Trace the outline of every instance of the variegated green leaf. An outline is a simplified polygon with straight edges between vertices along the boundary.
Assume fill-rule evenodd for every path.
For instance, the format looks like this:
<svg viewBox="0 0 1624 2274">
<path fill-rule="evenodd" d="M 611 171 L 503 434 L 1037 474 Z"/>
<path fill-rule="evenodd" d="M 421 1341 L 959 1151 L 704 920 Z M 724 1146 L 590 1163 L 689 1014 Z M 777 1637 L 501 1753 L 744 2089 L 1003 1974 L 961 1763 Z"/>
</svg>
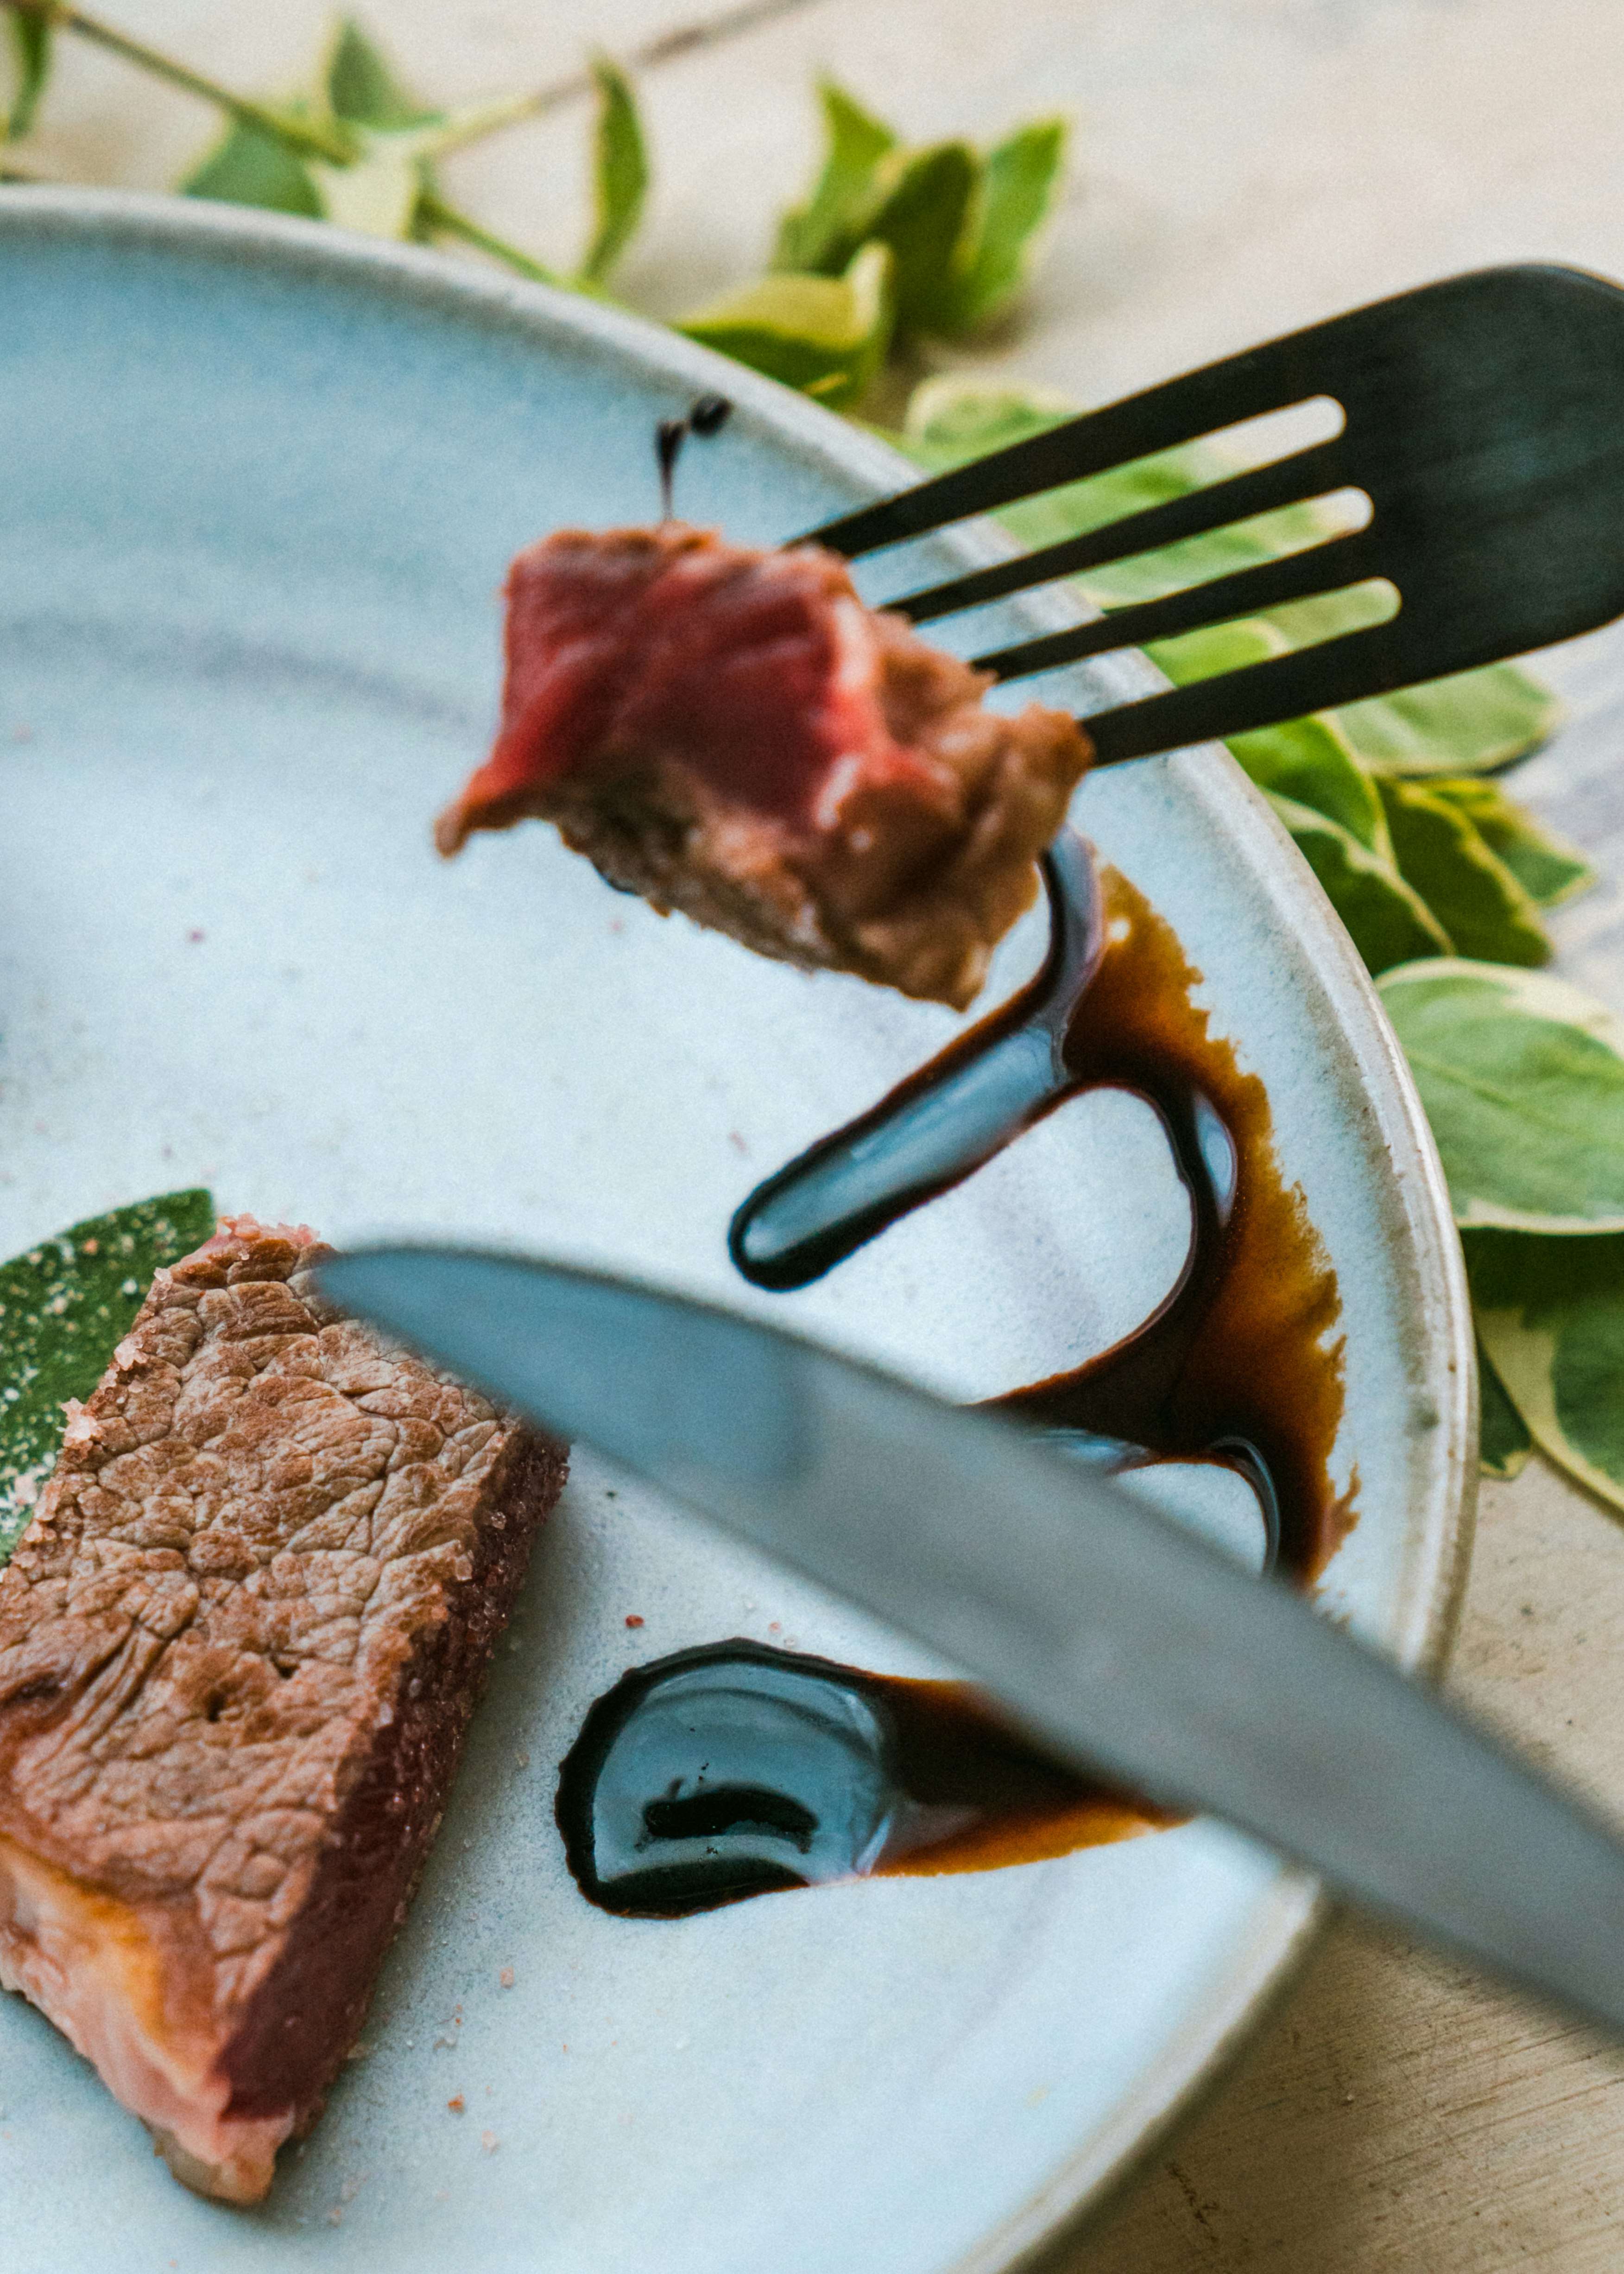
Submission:
<svg viewBox="0 0 1624 2274">
<path fill-rule="evenodd" d="M 1053 426 L 1075 414 L 1075 405 L 1046 389 L 948 376 L 921 381 L 910 395 L 903 431 L 891 437 L 897 446 L 930 471 L 944 471 Z"/>
<path fill-rule="evenodd" d="M 838 408 L 860 397 L 883 359 L 894 315 L 890 293 L 891 256 L 888 248 L 875 243 L 861 249 L 842 278 L 770 273 L 746 288 L 694 312 L 678 327 L 688 335 Z"/>
<path fill-rule="evenodd" d="M 1447 958 L 1385 972 L 1379 983 L 1383 1002 L 1410 1062 L 1443 1161 L 1457 1221 L 1462 1225 L 1568 1235 L 1624 1231 L 1624 1022 L 1564 982 L 1523 970 Z"/>
<path fill-rule="evenodd" d="M 959 253 L 980 184 L 982 162 L 967 144 L 955 140 L 884 161 L 880 170 L 886 190 L 865 231 L 866 240 L 887 245 L 892 255 L 892 290 L 899 330 L 945 334 L 956 328 Z"/>
<path fill-rule="evenodd" d="M 1509 1398 L 1542 1452 L 1613 1507 L 1624 1507 L 1624 1237 L 1555 1239 L 1480 1231 L 1464 1236 L 1480 1336 Z"/>
<path fill-rule="evenodd" d="M 1270 794 L 1270 802 L 1312 870 L 1372 975 L 1416 958 L 1447 954 L 1449 940 L 1424 902 L 1380 853 L 1371 850 L 1350 832 L 1312 808 L 1283 796 Z"/>
<path fill-rule="evenodd" d="M 1515 1479 L 1523 1469 L 1534 1447 L 1530 1433 L 1480 1341 L 1477 1351 L 1480 1392 L 1479 1460 L 1484 1473 L 1503 1480 Z"/>
<path fill-rule="evenodd" d="M 1560 718 L 1560 705 L 1551 692 L 1515 664 L 1500 664 L 1445 678 L 1346 707 L 1338 714 L 1359 757 L 1374 769 L 1411 777 L 1433 773 L 1457 774 L 1496 770 L 1529 753 L 1551 735 Z"/>
<path fill-rule="evenodd" d="M 1330 716 L 1319 714 L 1282 726 L 1232 737 L 1229 747 L 1253 781 L 1268 792 L 1293 800 L 1338 824 L 1366 850 L 1392 866 L 1393 851 L 1381 805 L 1371 781 Z"/>
<path fill-rule="evenodd" d="M 1459 955 L 1488 962 L 1537 967 L 1549 961 L 1552 951 L 1532 897 L 1482 837 L 1467 812 L 1456 802 L 1437 794 L 1426 783 L 1377 776 L 1397 865 L 1443 925 Z"/>
<path fill-rule="evenodd" d="M 391 239 L 409 238 L 415 233 L 416 215 L 424 180 L 416 128 L 395 132 L 362 132 L 362 153 L 352 164 L 340 168 L 312 160 L 308 169 L 320 193 L 324 216 L 337 226 L 367 235 Z"/>
<path fill-rule="evenodd" d="M 1498 782 L 1480 776 L 1427 776 L 1425 787 L 1436 797 L 1443 798 L 1469 817 L 1480 836 L 1541 907 L 1556 906 L 1588 888 L 1595 880 L 1595 872 L 1578 848 L 1549 829 L 1508 796 Z"/>
<path fill-rule="evenodd" d="M 372 130 L 390 132 L 438 121 L 440 114 L 422 105 L 402 87 L 380 49 L 352 18 L 343 18 L 335 25 L 322 77 L 327 101 L 334 117 Z"/>
</svg>

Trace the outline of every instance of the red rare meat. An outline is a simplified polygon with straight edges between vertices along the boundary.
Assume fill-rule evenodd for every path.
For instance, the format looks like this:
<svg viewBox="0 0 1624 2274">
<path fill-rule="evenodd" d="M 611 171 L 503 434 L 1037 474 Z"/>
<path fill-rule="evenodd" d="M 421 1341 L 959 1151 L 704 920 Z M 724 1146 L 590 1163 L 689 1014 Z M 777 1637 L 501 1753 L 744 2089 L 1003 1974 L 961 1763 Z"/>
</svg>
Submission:
<svg viewBox="0 0 1624 2274">
<path fill-rule="evenodd" d="M 962 1008 L 980 988 L 992 946 L 1036 894 L 1035 858 L 1059 826 L 1090 749 L 1071 716 L 1034 704 L 1011 718 L 982 707 L 989 676 L 920 641 L 902 618 L 865 607 L 841 559 L 816 545 L 767 551 L 726 544 L 718 534 L 668 521 L 655 529 L 558 532 L 517 557 L 508 581 L 507 673 L 501 727 L 491 757 L 436 825 L 440 851 L 455 854 L 472 832 L 548 818 L 611 881 L 777 958 L 809 968 L 834 968 Z"/>
</svg>

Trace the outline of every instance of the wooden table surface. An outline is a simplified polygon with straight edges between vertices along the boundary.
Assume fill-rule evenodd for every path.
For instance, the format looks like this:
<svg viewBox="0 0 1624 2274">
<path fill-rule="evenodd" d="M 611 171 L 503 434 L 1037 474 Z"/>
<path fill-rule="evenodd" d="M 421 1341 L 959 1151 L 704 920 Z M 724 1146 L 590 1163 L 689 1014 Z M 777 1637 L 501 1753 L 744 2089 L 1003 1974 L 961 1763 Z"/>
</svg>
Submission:
<svg viewBox="0 0 1624 2274">
<path fill-rule="evenodd" d="M 1078 122 L 1076 169 L 1040 280 L 1019 326 L 951 364 L 1007 369 L 1093 402 L 1373 296 L 1492 260 L 1553 257 L 1624 275 L 1624 8 L 1620 0 L 787 0 L 778 19 L 650 72 L 643 86 L 659 174 L 649 227 L 618 283 L 644 307 L 674 312 L 758 266 L 771 214 L 802 184 L 815 154 L 810 77 L 826 65 L 914 135 L 992 132 L 1031 111 L 1064 107 Z M 1624 2265 L 1624 2054 L 1395 1937 L 1337 1923 L 1238 2065 L 1110 2210 L 1049 2254 L 1044 2274 L 1476 2274 L 1533 2265 L 1557 2274 Z M 1487 1484 L 1450 1688 L 1530 1749 L 1624 1814 L 1624 1526 L 1538 1463 L 1514 1485 Z M 620 52 L 693 16 L 701 0 L 489 0 L 448 11 L 432 0 L 363 0 L 363 12 L 422 88 L 440 98 L 540 84 L 575 69 L 593 41 Z M 99 55 L 73 51 L 34 154 L 41 169 L 124 184 L 164 186 L 209 133 L 206 113 Z M 1518 789 L 1624 879 L 1624 639 L 1606 634 L 1550 659 L 1572 714 L 1560 737 L 1518 776 Z M 455 162 L 454 192 L 488 224 L 561 261 L 581 243 L 584 109 L 577 103 Z M 109 18 L 247 86 L 272 91 L 296 81 L 325 29 L 327 0 L 102 0 Z M 1607 885 L 1558 916 L 1564 971 L 1624 1009 L 1624 894 Z"/>
</svg>

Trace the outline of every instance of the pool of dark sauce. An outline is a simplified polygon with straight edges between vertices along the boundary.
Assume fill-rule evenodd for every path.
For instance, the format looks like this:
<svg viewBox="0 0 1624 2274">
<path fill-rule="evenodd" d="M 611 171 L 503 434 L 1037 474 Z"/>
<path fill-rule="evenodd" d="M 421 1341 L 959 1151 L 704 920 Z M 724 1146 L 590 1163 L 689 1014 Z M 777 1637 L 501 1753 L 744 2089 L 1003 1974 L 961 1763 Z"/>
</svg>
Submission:
<svg viewBox="0 0 1624 2274">
<path fill-rule="evenodd" d="M 680 1917 L 770 1892 L 862 1877 L 978 1870 L 1064 1854 L 1179 1820 L 1120 1790 L 1081 1779 L 1036 1753 L 998 1722 L 969 1684 L 887 1676 L 741 1638 L 679 1653 L 631 1671 L 591 1707 L 561 1773 L 556 1811 L 570 1870 L 589 1901 L 620 1916 Z"/>
<path fill-rule="evenodd" d="M 1068 832 L 1045 860 L 1052 930 L 1044 967 L 1012 999 L 863 1114 L 758 1187 L 734 1217 L 729 1247 L 744 1276 L 774 1290 L 808 1284 L 912 1210 L 959 1182 L 1049 1111 L 1092 1088 L 1122 1088 L 1147 1100 L 1163 1127 L 1192 1206 L 1192 1240 L 1177 1281 L 1147 1321 L 1086 1365 L 992 1400 L 1080 1459 L 1116 1471 L 1172 1458 L 1236 1469 L 1255 1491 L 1267 1543 L 1263 1563 L 1308 1586 L 1351 1524 L 1353 1492 L 1335 1494 L 1328 1465 L 1343 1403 L 1337 1283 L 1300 1194 L 1280 1173 L 1266 1090 L 1192 999 L 1199 980 L 1172 930 L 1131 884 Z M 1060 1855 L 1178 1820 L 1147 1800 L 1080 1777 L 1042 1758 L 1006 1730 L 971 1684 L 895 1679 L 740 1639 L 678 1653 L 632 1671 L 593 1706 L 561 1773 L 557 1810 L 572 1871 L 588 1899 L 617 1913 L 678 1916 L 765 1892 L 862 1876 L 979 1870 Z"/>
<path fill-rule="evenodd" d="M 748 1196 L 729 1230 L 730 1254 L 748 1281 L 780 1291 L 810 1284 L 907 1214 L 951 1189 L 1066 1100 L 1097 1088 L 1131 1091 L 1156 1113 L 1190 1201 L 1192 1236 L 1177 1280 L 1148 1319 L 1084 1366 L 990 1400 L 1084 1462 L 1116 1472 L 1174 1459 L 1233 1469 L 1257 1495 L 1264 1568 L 1306 1588 L 1352 1525 L 1357 1481 L 1339 1496 L 1328 1468 L 1344 1400 L 1337 1282 L 1299 1192 L 1281 1175 L 1267 1092 L 1192 999 L 1200 980 L 1169 922 L 1070 831 L 1044 858 L 1051 933 L 1043 968 L 1013 998 L 856 1119 L 811 1148 Z M 972 1684 L 903 1680 L 738 1639 L 677 1653 L 631 1671 L 591 1708 L 561 1772 L 556 1810 L 572 1871 L 590 1901 L 623 1915 L 680 1916 L 763 1893 L 865 1876 L 972 1871 L 1054 1856 L 1178 1821 L 1151 1802 L 1062 1769 L 1008 1731 Z"/>
</svg>

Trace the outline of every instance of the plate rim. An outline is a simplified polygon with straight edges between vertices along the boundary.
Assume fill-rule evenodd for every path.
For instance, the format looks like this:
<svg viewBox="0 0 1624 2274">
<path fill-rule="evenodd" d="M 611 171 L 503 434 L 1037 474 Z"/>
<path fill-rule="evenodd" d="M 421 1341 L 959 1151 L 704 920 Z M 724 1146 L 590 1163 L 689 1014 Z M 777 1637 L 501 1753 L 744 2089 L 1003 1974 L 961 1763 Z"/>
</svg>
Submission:
<svg viewBox="0 0 1624 2274">
<path fill-rule="evenodd" d="M 637 313 L 426 248 L 347 232 L 330 223 L 177 195 L 19 183 L 0 197 L 0 239 L 92 238 L 351 283 L 436 314 L 533 337 L 565 332 L 677 387 L 724 391 L 798 456 L 879 495 L 919 476 L 919 470 L 888 445 L 803 396 Z M 1469 1291 L 1443 1171 L 1413 1080 L 1362 960 L 1286 830 L 1226 749 L 1208 742 L 1162 762 L 1226 836 L 1247 809 L 1259 883 L 1312 956 L 1387 1143 L 1415 1261 L 1425 1386 L 1436 1397 L 1440 1459 L 1396 1627 L 1387 1645 L 1404 1668 L 1436 1679 L 1448 1658 L 1466 1583 L 1477 1500 L 1477 1375 Z M 1194 2114 L 1297 1977 L 1329 1909 L 1318 1879 L 1303 1869 L 1285 1868 L 1269 1894 L 1246 1946 L 1180 2028 L 1177 2041 L 1141 2073 L 1111 2118 L 942 2274 L 1012 2274 L 1127 2187 L 1176 2127 Z M 967 523 L 966 542 L 988 559 L 1012 550 L 1009 538 L 986 523 Z M 1122 666 L 1135 693 L 1168 684 L 1146 658 L 1135 653 Z M 1056 591 L 1037 603 L 1063 623 L 1084 613 Z"/>
</svg>

